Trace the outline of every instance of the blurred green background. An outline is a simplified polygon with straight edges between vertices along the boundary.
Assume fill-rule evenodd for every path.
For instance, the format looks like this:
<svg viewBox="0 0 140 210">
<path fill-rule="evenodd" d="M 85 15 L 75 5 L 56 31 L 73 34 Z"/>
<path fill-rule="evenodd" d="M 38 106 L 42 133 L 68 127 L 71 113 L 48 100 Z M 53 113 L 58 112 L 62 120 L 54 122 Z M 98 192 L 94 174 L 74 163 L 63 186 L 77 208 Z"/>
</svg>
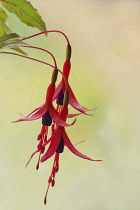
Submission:
<svg viewBox="0 0 140 210">
<path fill-rule="evenodd" d="M 72 69 L 70 77 L 70 82 L 79 102 L 83 105 L 89 108 L 98 107 L 94 112 L 95 117 L 79 116 L 75 125 L 66 129 L 72 142 L 77 142 L 81 140 L 86 140 L 85 142 L 77 146 L 78 150 L 95 159 L 102 159 L 102 162 L 92 162 L 81 159 L 75 156 L 66 148 L 60 159 L 60 170 L 56 178 L 56 184 L 54 188 L 50 188 L 47 206 L 43 206 L 43 199 L 47 185 L 47 180 L 50 174 L 52 166 L 53 158 L 42 164 L 39 171 L 34 170 L 38 156 L 34 157 L 28 168 L 25 171 L 24 167 L 31 153 L 35 151 L 37 142 L 36 139 L 41 127 L 41 120 L 12 124 L 11 121 L 19 118 L 18 113 L 27 114 L 36 107 L 41 105 L 44 101 L 46 88 L 50 81 L 52 69 L 44 65 L 20 58 L 9 55 L 1 55 L 0 80 L 0 96 L 1 100 L 0 115 L 1 124 L 0 128 L 1 138 L 0 156 L 1 160 L 0 169 L 0 210 L 12 210 L 41 209 L 58 210 L 62 209 L 67 210 L 136 210 L 140 209 L 139 193 L 140 195 L 139 176 L 140 169 L 139 165 L 140 133 L 139 127 L 140 121 L 140 99 L 139 95 L 140 89 L 140 76 L 139 72 L 140 66 L 140 2 L 135 0 L 119 0 L 115 1 L 103 0 L 59 0 L 43 1 L 31 0 L 32 4 L 37 8 L 46 24 L 48 30 L 54 29 L 64 31 L 68 36 L 72 45 L 73 52 L 72 59 Z M 57 59 L 59 68 L 62 69 L 63 63 L 65 59 L 65 51 L 66 43 L 63 37 L 58 34 L 49 34 L 47 38 L 43 35 L 28 41 L 28 43 L 48 49 L 54 54 Z M 23 37 L 39 32 L 35 29 L 29 28 L 22 24 L 13 14 L 9 14 L 9 25 L 18 33 Z M 26 50 L 30 55 L 48 62 L 53 63 L 52 59 L 47 54 L 32 50 Z"/>
</svg>

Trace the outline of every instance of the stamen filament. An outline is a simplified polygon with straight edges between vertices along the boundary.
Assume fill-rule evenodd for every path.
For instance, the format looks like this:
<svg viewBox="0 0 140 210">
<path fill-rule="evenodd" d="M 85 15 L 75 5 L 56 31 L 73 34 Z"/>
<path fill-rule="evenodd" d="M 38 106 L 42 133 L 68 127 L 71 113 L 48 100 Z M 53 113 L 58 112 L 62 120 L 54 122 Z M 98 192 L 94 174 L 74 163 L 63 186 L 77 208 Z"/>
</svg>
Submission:
<svg viewBox="0 0 140 210">
<path fill-rule="evenodd" d="M 59 153 L 56 152 L 55 155 L 54 161 L 52 169 L 51 174 L 48 180 L 48 184 L 46 192 L 44 199 L 44 204 L 48 203 L 47 202 L 47 197 L 50 185 L 51 183 L 52 188 L 55 184 L 55 180 L 54 177 L 55 179 L 55 174 L 58 172 L 59 168 Z"/>
<path fill-rule="evenodd" d="M 46 205 L 47 201 L 47 197 L 50 184 L 49 182 L 48 185 L 44 199 L 44 205 Z"/>
<path fill-rule="evenodd" d="M 36 166 L 36 170 L 40 169 L 39 168 L 40 159 L 41 155 L 41 150 L 39 154 L 38 162 Z"/>
</svg>

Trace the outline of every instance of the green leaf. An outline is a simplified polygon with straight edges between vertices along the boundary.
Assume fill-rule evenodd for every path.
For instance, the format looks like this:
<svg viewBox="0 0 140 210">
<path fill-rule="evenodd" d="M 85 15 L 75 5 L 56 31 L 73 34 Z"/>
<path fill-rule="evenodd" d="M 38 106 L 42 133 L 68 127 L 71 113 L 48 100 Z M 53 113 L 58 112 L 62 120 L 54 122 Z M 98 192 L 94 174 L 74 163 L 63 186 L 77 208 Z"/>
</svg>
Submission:
<svg viewBox="0 0 140 210">
<path fill-rule="evenodd" d="M 0 7 L 0 22 L 5 23 L 7 19 L 8 16 L 4 10 Z"/>
<path fill-rule="evenodd" d="M 2 26 L 5 32 L 5 33 L 10 34 L 8 33 L 12 33 L 12 29 L 10 28 L 9 27 L 7 24 L 3 23 Z"/>
<path fill-rule="evenodd" d="M 19 48 L 10 48 L 13 50 L 24 55 L 27 55 L 27 53 Z"/>
<path fill-rule="evenodd" d="M 10 33 L 12 34 L 5 34 L 4 36 L 0 37 L 0 49 L 7 48 L 17 48 L 24 45 L 28 45 L 19 39 L 19 35 L 14 33 Z"/>
<path fill-rule="evenodd" d="M 11 48 L 11 49 L 16 51 L 24 55 L 27 55 L 27 53 L 20 49 L 19 46 L 23 45 L 27 45 L 27 44 L 19 40 L 20 36 L 19 35 L 15 33 L 10 33 L 12 34 L 5 34 L 4 36 L 0 37 L 0 46 L 1 50 L 3 48 L 7 48 L 5 47 L 10 48 Z M 17 41 L 15 42 L 13 44 L 13 41 Z"/>
<path fill-rule="evenodd" d="M 4 31 L 3 25 L 4 24 L 0 23 L 0 36 L 3 36 L 5 33 L 5 29 Z"/>
<path fill-rule="evenodd" d="M 29 1 L 25 0 L 0 0 L 2 3 L 2 4 L 9 12 L 14 13 L 16 14 L 21 21 L 29 26 L 38 28 L 38 29 L 42 31 L 46 31 L 46 27 L 45 24 L 42 19 L 37 10 L 33 8 L 33 7 Z"/>
<path fill-rule="evenodd" d="M 12 39 L 1 43 L 0 44 L 0 49 L 7 48 L 16 48 L 21 46 L 26 45 L 26 44 L 18 39 L 14 39 L 13 41 Z"/>
<path fill-rule="evenodd" d="M 11 39 L 17 38 L 21 37 L 19 35 L 15 33 L 10 33 L 12 34 L 5 34 L 4 36 L 0 37 L 0 43 L 7 41 Z"/>
<path fill-rule="evenodd" d="M 0 36 L 2 36 L 6 33 L 10 33 L 13 31 L 8 27 L 10 26 L 7 26 L 5 22 L 6 22 L 8 16 L 4 10 L 0 7 Z"/>
</svg>

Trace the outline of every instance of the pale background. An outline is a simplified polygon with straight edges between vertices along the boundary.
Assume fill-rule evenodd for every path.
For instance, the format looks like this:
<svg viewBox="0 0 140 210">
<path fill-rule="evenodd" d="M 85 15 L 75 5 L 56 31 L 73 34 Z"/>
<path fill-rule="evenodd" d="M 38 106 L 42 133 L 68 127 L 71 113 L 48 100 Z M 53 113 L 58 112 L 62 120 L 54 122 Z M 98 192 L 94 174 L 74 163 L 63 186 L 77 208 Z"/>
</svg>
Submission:
<svg viewBox="0 0 140 210">
<path fill-rule="evenodd" d="M 27 122 L 12 124 L 11 121 L 19 118 L 18 113 L 28 114 L 31 110 L 40 105 L 44 102 L 46 88 L 49 82 L 52 69 L 41 64 L 26 60 L 18 57 L 2 55 L 0 59 L 1 64 L 0 71 L 0 97 L 1 101 L 0 110 L 0 119 L 1 123 L 0 128 L 1 138 L 0 157 L 1 161 L 0 168 L 0 210 L 26 210 L 30 209 L 69 210 L 140 210 L 140 204 L 139 197 L 140 193 L 139 178 L 140 173 L 139 160 L 140 140 L 139 142 L 140 132 L 139 128 L 140 120 L 140 87 L 139 83 L 140 79 L 140 2 L 135 0 L 126 1 L 122 0 L 100 0 L 96 1 L 92 0 L 52 0 L 48 1 L 44 0 L 31 0 L 32 4 L 37 8 L 46 24 L 48 29 L 62 30 L 67 34 L 71 42 L 73 51 L 72 60 L 72 69 L 70 77 L 70 82 L 77 97 L 81 104 L 87 107 L 99 107 L 94 113 L 95 117 L 79 116 L 75 125 L 67 129 L 70 139 L 74 142 L 82 140 L 86 140 L 86 142 L 77 146 L 80 151 L 89 156 L 96 159 L 102 159 L 104 162 L 90 162 L 79 158 L 75 156 L 66 149 L 60 160 L 60 170 L 56 178 L 56 186 L 49 191 L 47 207 L 43 205 L 43 199 L 47 185 L 47 180 L 50 174 L 53 158 L 42 164 L 39 171 L 35 170 L 37 155 L 32 161 L 28 168 L 25 171 L 24 167 L 30 155 L 36 148 L 37 143 L 36 138 L 40 130 L 41 126 L 40 120 L 32 122 Z M 66 43 L 63 37 L 58 34 L 49 34 L 48 38 L 41 36 L 27 42 L 45 48 L 52 51 L 56 57 L 58 62 L 59 68 L 62 68 L 65 57 L 65 49 Z M 29 28 L 18 20 L 14 15 L 9 15 L 9 24 L 22 36 L 26 36 L 38 32 L 38 30 Z M 32 50 L 28 50 L 29 55 L 33 56 L 52 63 L 52 59 L 44 53 Z"/>
</svg>

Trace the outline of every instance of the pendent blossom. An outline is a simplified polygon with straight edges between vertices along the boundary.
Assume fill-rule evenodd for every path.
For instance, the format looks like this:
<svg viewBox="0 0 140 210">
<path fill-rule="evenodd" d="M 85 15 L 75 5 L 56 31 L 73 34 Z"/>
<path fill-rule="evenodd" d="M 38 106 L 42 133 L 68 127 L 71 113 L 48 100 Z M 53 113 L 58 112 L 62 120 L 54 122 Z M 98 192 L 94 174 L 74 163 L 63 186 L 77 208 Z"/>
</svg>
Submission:
<svg viewBox="0 0 140 210">
<path fill-rule="evenodd" d="M 77 116 L 81 114 L 90 115 L 88 112 L 94 109 L 88 109 L 79 104 L 78 100 L 76 98 L 69 82 L 69 76 L 71 69 L 71 57 L 72 49 L 69 41 L 66 35 L 60 31 L 52 30 L 43 32 L 27 37 L 20 39 L 22 41 L 27 40 L 36 36 L 46 33 L 59 33 L 64 36 L 67 42 L 66 55 L 66 59 L 63 66 L 63 71 L 58 69 L 56 60 L 53 54 L 45 49 L 33 46 L 19 46 L 22 47 L 26 47 L 33 48 L 37 50 L 41 50 L 46 52 L 50 54 L 54 61 L 54 65 L 45 62 L 37 59 L 14 53 L 3 52 L 3 53 L 16 55 L 19 56 L 36 61 L 49 66 L 53 68 L 53 72 L 51 77 L 51 81 L 47 88 L 45 102 L 43 104 L 36 108 L 27 115 L 22 115 L 22 118 L 12 122 L 32 121 L 41 118 L 42 124 L 41 129 L 37 137 L 38 144 L 36 150 L 32 154 L 29 160 L 26 165 L 27 167 L 34 155 L 38 153 L 39 154 L 38 161 L 36 166 L 36 170 L 38 170 L 41 162 L 42 163 L 46 161 L 54 155 L 54 160 L 51 173 L 48 179 L 48 185 L 44 199 L 44 204 L 46 204 L 48 191 L 50 186 L 54 187 L 55 183 L 55 179 L 56 175 L 59 170 L 59 160 L 61 155 L 64 151 L 65 146 L 75 155 L 81 158 L 98 162 L 102 160 L 96 160 L 89 157 L 83 154 L 76 149 L 74 145 L 71 141 L 67 134 L 66 129 L 67 126 L 71 126 L 75 124 L 76 118 L 72 123 L 68 124 L 67 122 L 67 118 L 71 118 Z M 60 83 L 56 87 L 56 83 L 58 74 L 58 71 L 62 76 Z M 75 114 L 69 113 L 69 105 L 79 112 Z"/>
</svg>

